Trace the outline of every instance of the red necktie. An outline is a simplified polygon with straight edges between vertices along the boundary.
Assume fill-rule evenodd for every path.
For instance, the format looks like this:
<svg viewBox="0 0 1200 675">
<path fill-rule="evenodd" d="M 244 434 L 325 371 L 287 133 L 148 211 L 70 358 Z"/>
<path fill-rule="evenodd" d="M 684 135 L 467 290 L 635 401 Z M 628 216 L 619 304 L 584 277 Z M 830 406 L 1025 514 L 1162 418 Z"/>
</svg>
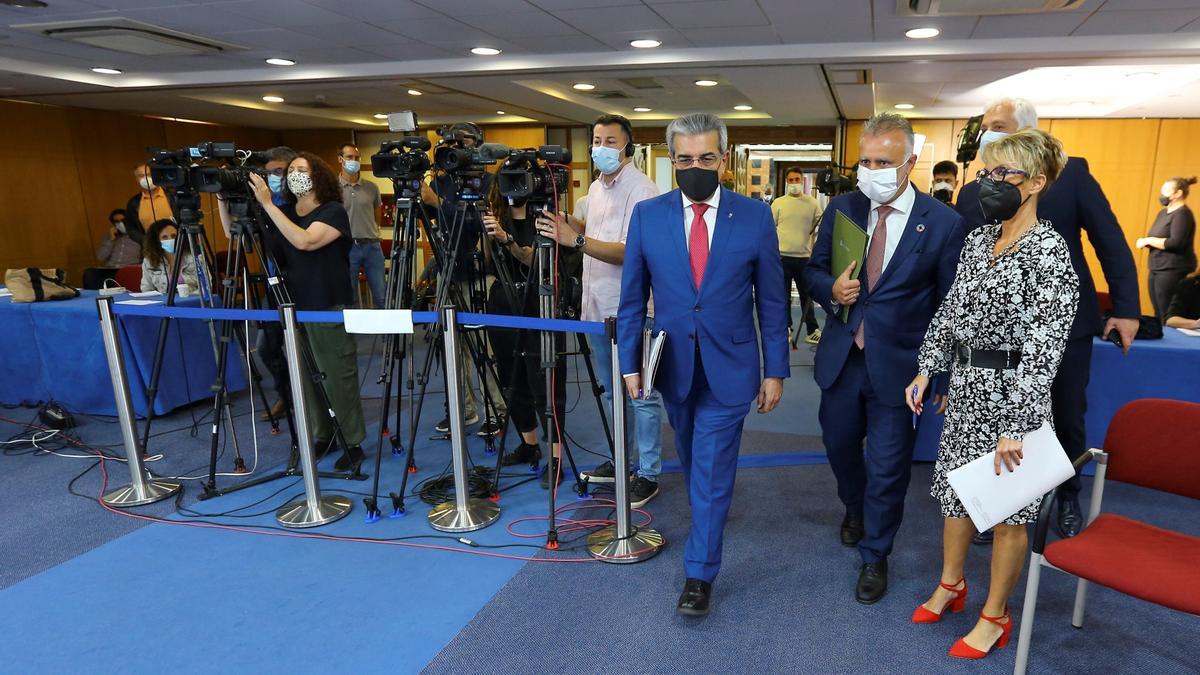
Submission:
<svg viewBox="0 0 1200 675">
<path fill-rule="evenodd" d="M 694 213 L 694 217 L 691 227 L 689 241 L 689 254 L 691 267 L 696 287 L 700 289 L 709 254 L 709 246 L 707 226 L 703 216 L 710 205 L 703 203 L 694 203 L 690 205 Z"/>
<path fill-rule="evenodd" d="M 887 219 L 894 210 L 892 206 L 882 205 L 877 208 L 878 221 L 870 240 L 865 265 L 866 275 L 859 275 L 873 287 L 882 274 L 887 235 L 886 224 Z M 865 349 L 865 319 L 860 322 L 855 335 L 855 344 L 861 349 Z"/>
</svg>

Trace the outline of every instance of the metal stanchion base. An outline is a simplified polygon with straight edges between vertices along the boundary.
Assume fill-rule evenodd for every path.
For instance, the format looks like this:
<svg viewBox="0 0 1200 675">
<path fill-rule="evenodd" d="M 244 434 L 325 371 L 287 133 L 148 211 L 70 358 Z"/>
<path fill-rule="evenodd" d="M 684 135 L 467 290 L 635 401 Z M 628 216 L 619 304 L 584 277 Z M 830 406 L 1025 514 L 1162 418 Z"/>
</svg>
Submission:
<svg viewBox="0 0 1200 675">
<path fill-rule="evenodd" d="M 436 530 L 447 532 L 465 532 L 477 530 L 484 528 L 496 521 L 500 514 L 500 506 L 486 499 L 473 498 L 468 501 L 467 509 L 461 512 L 457 509 L 455 501 L 447 501 L 434 507 L 428 514 L 429 524 Z"/>
<path fill-rule="evenodd" d="M 665 538 L 654 529 L 634 529 L 627 539 L 618 539 L 615 525 L 593 533 L 588 538 L 588 548 L 591 555 L 600 561 L 619 564 L 639 562 L 654 557 L 666 544 Z"/>
<path fill-rule="evenodd" d="M 276 513 L 277 522 L 284 527 L 295 528 L 310 528 L 333 522 L 347 515 L 352 510 L 352 503 L 349 497 L 339 495 L 322 495 L 319 500 L 319 508 L 315 510 L 310 509 L 306 497 L 301 497 L 281 507 Z"/>
<path fill-rule="evenodd" d="M 133 484 L 122 487 L 109 493 L 102 498 L 103 502 L 110 506 L 120 508 L 138 506 L 153 503 L 167 498 L 179 492 L 181 488 L 180 483 L 162 480 L 147 480 L 143 483 L 144 489 L 140 490 Z"/>
</svg>

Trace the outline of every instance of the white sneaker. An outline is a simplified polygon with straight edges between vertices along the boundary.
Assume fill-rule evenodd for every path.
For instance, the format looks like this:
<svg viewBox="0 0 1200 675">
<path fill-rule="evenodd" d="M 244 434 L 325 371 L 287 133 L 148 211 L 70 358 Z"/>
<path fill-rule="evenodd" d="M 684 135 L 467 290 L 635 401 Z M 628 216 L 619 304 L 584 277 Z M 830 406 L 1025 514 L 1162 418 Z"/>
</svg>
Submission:
<svg viewBox="0 0 1200 675">
<path fill-rule="evenodd" d="M 805 338 L 806 343 L 815 345 L 819 343 L 822 333 L 821 329 L 816 329 Z"/>
</svg>

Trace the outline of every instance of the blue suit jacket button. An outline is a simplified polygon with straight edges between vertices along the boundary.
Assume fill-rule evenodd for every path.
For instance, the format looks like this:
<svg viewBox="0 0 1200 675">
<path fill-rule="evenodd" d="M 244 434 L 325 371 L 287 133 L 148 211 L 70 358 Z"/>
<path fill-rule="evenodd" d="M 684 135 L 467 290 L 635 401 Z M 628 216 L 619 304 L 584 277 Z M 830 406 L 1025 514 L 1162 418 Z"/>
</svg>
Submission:
<svg viewBox="0 0 1200 675">
<path fill-rule="evenodd" d="M 700 312 L 702 308 L 701 307 L 700 305 L 696 305 L 694 308 L 694 311 L 699 312 Z"/>
</svg>

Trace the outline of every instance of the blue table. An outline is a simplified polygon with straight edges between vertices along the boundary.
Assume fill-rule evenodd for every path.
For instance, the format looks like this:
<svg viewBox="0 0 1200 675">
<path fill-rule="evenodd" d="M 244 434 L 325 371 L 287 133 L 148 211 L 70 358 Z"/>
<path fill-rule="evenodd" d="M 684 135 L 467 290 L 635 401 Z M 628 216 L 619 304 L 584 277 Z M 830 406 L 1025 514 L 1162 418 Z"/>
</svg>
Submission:
<svg viewBox="0 0 1200 675">
<path fill-rule="evenodd" d="M 1094 343 L 1088 392 L 1088 409 L 1085 419 L 1088 447 L 1102 448 L 1109 422 L 1120 407 L 1133 400 L 1145 398 L 1159 398 L 1200 402 L 1200 337 L 1188 336 L 1173 328 L 1164 328 L 1163 340 L 1136 341 L 1128 355 L 1122 355 L 1121 350 L 1111 343 L 1096 339 Z M 942 430 L 943 417 L 928 412 L 919 427 L 914 454 L 914 460 L 931 461 L 936 460 L 938 439 Z"/>
<path fill-rule="evenodd" d="M 9 297 L 0 298 L 0 326 L 4 326 L 7 340 L 0 356 L 0 403 L 14 405 L 56 400 L 72 412 L 103 415 L 117 414 L 99 323 L 95 291 L 82 291 L 81 297 L 62 301 L 14 304 Z M 212 397 L 211 386 L 216 378 L 216 366 L 208 322 L 172 320 L 168 333 L 159 390 L 154 407 L 157 416 L 183 405 Z M 118 317 L 120 332 L 133 405 L 138 415 L 146 415 L 147 395 L 160 320 L 140 317 Z M 231 393 L 246 388 L 245 363 L 235 345 L 229 351 L 228 388 Z M 179 306 L 199 306 L 197 297 L 177 300 Z"/>
</svg>

